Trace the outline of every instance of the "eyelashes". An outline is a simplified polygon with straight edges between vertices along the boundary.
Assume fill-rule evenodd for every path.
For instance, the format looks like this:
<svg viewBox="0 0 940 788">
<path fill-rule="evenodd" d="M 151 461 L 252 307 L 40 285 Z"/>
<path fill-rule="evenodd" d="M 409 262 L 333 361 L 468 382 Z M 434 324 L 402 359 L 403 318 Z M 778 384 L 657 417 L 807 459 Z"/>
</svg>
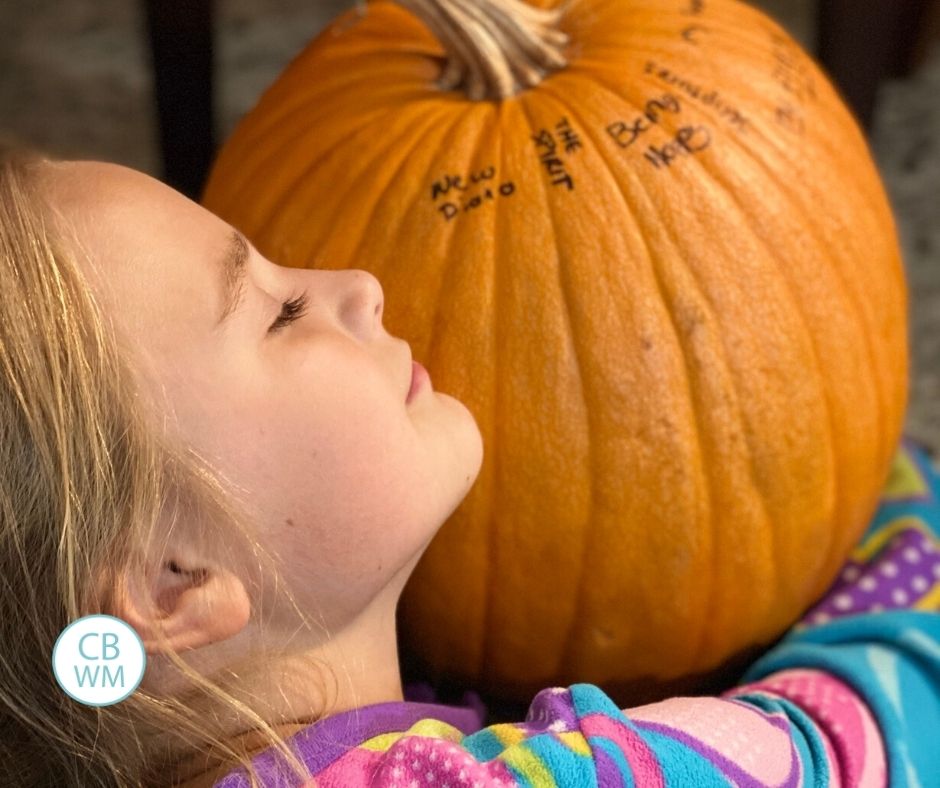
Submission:
<svg viewBox="0 0 940 788">
<path fill-rule="evenodd" d="M 305 291 L 298 296 L 283 302 L 281 312 L 268 329 L 268 333 L 272 334 L 279 331 L 304 315 L 308 304 L 307 292 Z"/>
</svg>

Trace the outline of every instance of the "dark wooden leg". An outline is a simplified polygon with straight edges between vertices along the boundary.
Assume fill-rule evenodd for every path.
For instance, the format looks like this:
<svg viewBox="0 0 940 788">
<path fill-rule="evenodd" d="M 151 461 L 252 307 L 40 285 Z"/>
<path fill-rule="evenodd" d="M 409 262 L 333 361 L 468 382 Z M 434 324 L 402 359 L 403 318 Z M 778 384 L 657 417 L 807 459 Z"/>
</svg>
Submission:
<svg viewBox="0 0 940 788">
<path fill-rule="evenodd" d="M 918 27 L 926 18 L 929 0 L 818 0 L 818 50 L 819 58 L 866 129 L 870 128 L 878 86 L 883 79 L 900 76 L 908 70 L 918 38 Z"/>
<path fill-rule="evenodd" d="M 213 121 L 213 0 L 144 0 L 146 15 L 146 27 L 152 58 L 164 181 L 193 199 L 200 197 L 215 148 Z"/>
<path fill-rule="evenodd" d="M 928 8 L 925 13 L 918 32 L 918 39 L 911 63 L 912 69 L 918 68 L 925 63 L 932 48 L 940 39 L 940 0 L 928 0 L 927 4 Z"/>
</svg>

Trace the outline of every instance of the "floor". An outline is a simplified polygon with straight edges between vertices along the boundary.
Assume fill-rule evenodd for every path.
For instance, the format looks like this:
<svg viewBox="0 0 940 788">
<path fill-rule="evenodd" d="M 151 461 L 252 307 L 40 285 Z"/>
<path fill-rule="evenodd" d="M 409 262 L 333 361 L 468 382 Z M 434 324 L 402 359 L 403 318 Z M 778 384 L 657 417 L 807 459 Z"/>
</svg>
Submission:
<svg viewBox="0 0 940 788">
<path fill-rule="evenodd" d="M 0 50 L 0 134 L 13 134 L 67 156 L 114 160 L 157 175 L 158 169 L 149 69 L 142 40 L 139 4 L 125 0 L 34 0 L 4 6 L 4 42 Z M 871 142 L 898 217 L 912 297 L 911 316 L 913 367 L 910 402 L 905 432 L 940 451 L 940 128 L 940 46 L 933 47 L 924 65 L 908 78 L 886 83 L 881 91 Z M 219 133 L 224 136 L 296 52 L 337 13 L 354 3 L 335 0 L 219 0 L 217 40 Z M 758 3 L 784 24 L 806 47 L 814 46 L 813 0 L 764 0 Z"/>
</svg>

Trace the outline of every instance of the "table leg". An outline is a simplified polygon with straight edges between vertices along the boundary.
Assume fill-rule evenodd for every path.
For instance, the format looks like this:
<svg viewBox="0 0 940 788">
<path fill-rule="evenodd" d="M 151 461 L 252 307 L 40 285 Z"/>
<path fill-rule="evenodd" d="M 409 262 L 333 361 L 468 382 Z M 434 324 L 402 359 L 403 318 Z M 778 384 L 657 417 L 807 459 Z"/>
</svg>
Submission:
<svg viewBox="0 0 940 788">
<path fill-rule="evenodd" d="M 820 61 L 832 77 L 865 129 L 870 128 L 878 88 L 883 79 L 900 76 L 908 71 L 918 38 L 918 28 L 926 17 L 929 0 L 818 0 L 818 53 Z"/>
<path fill-rule="evenodd" d="M 213 0 L 145 0 L 146 28 L 152 60 L 164 181 L 193 199 L 199 199 L 214 153 L 213 102 Z"/>
</svg>

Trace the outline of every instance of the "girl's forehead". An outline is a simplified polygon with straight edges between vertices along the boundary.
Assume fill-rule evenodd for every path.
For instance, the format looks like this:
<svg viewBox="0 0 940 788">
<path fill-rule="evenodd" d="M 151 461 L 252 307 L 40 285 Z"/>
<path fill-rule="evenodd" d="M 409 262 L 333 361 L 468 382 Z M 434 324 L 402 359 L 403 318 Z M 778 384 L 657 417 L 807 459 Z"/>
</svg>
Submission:
<svg viewBox="0 0 940 788">
<path fill-rule="evenodd" d="M 210 318 L 218 312 L 220 297 L 218 261 L 231 236 L 231 228 L 208 211 L 154 178 L 120 165 L 98 162 L 64 162 L 51 165 L 44 174 L 43 188 L 65 242 L 75 244 L 75 261 L 107 310 L 129 334 L 159 356 L 184 342 L 195 350 L 209 337 Z"/>
<path fill-rule="evenodd" d="M 82 257 L 111 283 L 125 277 L 138 278 L 142 273 L 150 280 L 161 280 L 160 285 L 171 290 L 198 275 L 201 264 L 219 256 L 231 233 L 229 226 L 200 206 L 154 178 L 126 167 L 109 163 L 80 161 L 55 163 L 44 173 L 43 184 L 45 193 L 64 238 L 79 244 Z"/>
<path fill-rule="evenodd" d="M 52 162 L 43 170 L 42 181 L 53 209 L 83 234 L 93 236 L 107 235 L 109 230 L 116 232 L 129 224 L 133 232 L 127 232 L 128 239 L 153 234 L 160 230 L 177 230 L 171 236 L 216 218 L 199 206 L 156 179 L 130 168 L 111 163 L 90 161 Z"/>
</svg>

